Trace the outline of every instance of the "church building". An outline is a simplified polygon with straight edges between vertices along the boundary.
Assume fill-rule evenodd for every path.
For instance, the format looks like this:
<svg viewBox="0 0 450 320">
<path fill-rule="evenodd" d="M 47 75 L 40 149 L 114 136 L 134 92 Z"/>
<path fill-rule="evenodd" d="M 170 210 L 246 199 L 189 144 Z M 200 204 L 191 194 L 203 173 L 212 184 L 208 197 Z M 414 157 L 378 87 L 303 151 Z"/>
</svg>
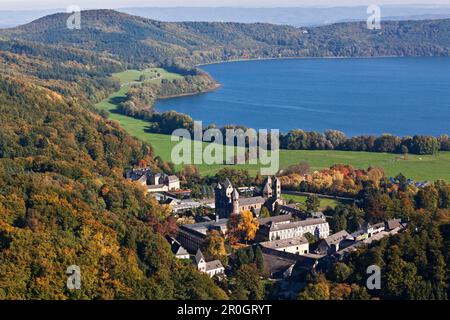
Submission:
<svg viewBox="0 0 450 320">
<path fill-rule="evenodd" d="M 276 203 L 282 204 L 283 202 L 281 195 L 281 184 L 279 179 L 268 177 L 263 188 L 262 196 L 250 197 L 241 197 L 237 189 L 233 187 L 233 186 L 228 178 L 222 183 L 218 184 L 215 190 L 215 203 L 216 213 L 220 219 L 225 219 L 229 218 L 231 214 L 239 214 L 244 211 L 248 210 L 252 212 L 257 216 L 258 216 L 261 209 L 264 206 L 273 211 Z"/>
</svg>

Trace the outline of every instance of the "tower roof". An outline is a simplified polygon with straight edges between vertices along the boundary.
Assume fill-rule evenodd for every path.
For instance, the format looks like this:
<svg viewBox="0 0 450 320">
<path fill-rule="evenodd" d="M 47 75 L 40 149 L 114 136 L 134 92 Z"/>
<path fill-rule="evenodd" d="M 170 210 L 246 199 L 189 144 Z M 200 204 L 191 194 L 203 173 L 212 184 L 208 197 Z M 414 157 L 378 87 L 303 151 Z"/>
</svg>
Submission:
<svg viewBox="0 0 450 320">
<path fill-rule="evenodd" d="M 232 184 L 228 178 L 226 178 L 224 182 L 224 186 L 226 189 L 233 186 L 232 185 Z"/>
<path fill-rule="evenodd" d="M 232 192 L 232 196 L 234 199 L 238 199 L 239 197 L 239 193 L 236 188 L 235 190 L 234 188 L 233 194 Z"/>
<path fill-rule="evenodd" d="M 205 259 L 200 249 L 198 249 L 196 254 L 195 256 L 195 260 L 197 264 L 203 259 L 204 262 L 205 260 Z"/>
</svg>

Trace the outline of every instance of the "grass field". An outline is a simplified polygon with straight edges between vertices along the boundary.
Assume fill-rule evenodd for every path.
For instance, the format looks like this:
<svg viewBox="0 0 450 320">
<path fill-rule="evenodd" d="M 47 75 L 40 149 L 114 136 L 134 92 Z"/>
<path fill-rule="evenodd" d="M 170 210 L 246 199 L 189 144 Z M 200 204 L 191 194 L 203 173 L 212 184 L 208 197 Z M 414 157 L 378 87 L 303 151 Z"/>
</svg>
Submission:
<svg viewBox="0 0 450 320">
<path fill-rule="evenodd" d="M 283 194 L 282 197 L 283 198 L 287 200 L 291 200 L 295 202 L 296 204 L 300 204 L 303 208 L 306 208 L 306 203 L 307 197 L 305 196 L 287 194 Z M 339 202 L 335 200 L 331 199 L 320 199 L 320 209 L 325 209 L 328 207 L 335 208 L 338 204 Z"/>
<path fill-rule="evenodd" d="M 157 83 L 164 79 L 171 80 L 184 78 L 181 75 L 174 73 L 169 72 L 164 69 L 160 68 L 150 68 L 142 71 L 136 70 L 129 70 L 122 72 L 113 74 L 113 77 L 119 80 L 122 85 L 128 85 L 140 82 L 140 76 L 145 75 L 145 83 Z"/>
<path fill-rule="evenodd" d="M 450 182 L 450 152 L 443 152 L 430 156 L 409 155 L 407 159 L 402 159 L 396 154 L 339 151 L 316 151 L 294 150 L 280 150 L 280 167 L 284 167 L 301 162 L 308 162 L 314 171 L 339 163 L 352 165 L 357 168 L 382 167 L 388 176 L 394 176 L 401 172 L 408 177 L 419 181 L 444 179 Z M 139 77 L 142 73 L 151 72 L 147 70 L 143 72 L 132 70 L 113 75 L 124 84 L 121 89 L 97 105 L 98 108 L 107 110 L 111 112 L 110 119 L 117 121 L 132 135 L 141 140 L 152 145 L 157 156 L 170 161 L 172 148 L 178 142 L 172 142 L 170 136 L 145 132 L 149 124 L 144 121 L 125 116 L 114 112 L 116 105 L 112 102 L 124 98 L 132 82 L 139 81 Z M 226 166 L 223 165 L 209 165 L 203 164 L 197 166 L 203 175 L 212 175 Z M 244 168 L 254 175 L 259 171 L 259 165 L 239 165 L 232 168 Z M 162 77 L 155 81 L 162 79 L 174 79 L 174 74 L 159 69 Z"/>
</svg>

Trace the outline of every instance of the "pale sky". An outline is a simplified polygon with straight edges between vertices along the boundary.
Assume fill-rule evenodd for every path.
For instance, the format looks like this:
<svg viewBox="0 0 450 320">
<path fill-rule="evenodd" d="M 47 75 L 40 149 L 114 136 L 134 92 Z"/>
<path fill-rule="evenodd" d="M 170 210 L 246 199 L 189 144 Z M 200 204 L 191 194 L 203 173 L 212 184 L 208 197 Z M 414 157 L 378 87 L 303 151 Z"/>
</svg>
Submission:
<svg viewBox="0 0 450 320">
<path fill-rule="evenodd" d="M 115 8 L 139 6 L 153 6 L 157 7 L 174 6 L 203 6 L 207 7 L 226 6 L 263 7 L 302 6 L 340 6 L 363 5 L 375 4 L 379 5 L 408 4 L 443 4 L 450 5 L 450 0 L 121 0 L 60 0 L 0 0 L 0 10 L 22 10 L 45 9 L 64 8 L 73 5 L 79 6 L 83 9 L 98 8 Z"/>
</svg>

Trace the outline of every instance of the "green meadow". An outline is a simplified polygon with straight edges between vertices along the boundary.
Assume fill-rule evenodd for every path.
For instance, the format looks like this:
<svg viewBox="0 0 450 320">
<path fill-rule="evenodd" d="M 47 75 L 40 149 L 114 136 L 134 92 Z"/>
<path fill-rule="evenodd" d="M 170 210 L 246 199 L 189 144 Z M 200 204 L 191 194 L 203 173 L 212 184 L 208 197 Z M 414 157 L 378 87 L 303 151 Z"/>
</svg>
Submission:
<svg viewBox="0 0 450 320">
<path fill-rule="evenodd" d="M 441 152 L 435 155 L 420 156 L 416 155 L 409 155 L 405 158 L 395 154 L 361 152 L 339 151 L 280 150 L 280 167 L 284 168 L 290 165 L 306 161 L 314 171 L 329 167 L 335 164 L 348 164 L 358 168 L 379 167 L 383 168 L 388 176 L 394 176 L 401 173 L 408 177 L 419 181 L 444 179 L 450 182 L 450 152 Z M 110 114 L 110 119 L 119 122 L 123 128 L 135 137 L 151 145 L 155 149 L 155 154 L 170 162 L 172 149 L 178 142 L 171 141 L 171 136 L 150 133 L 146 132 L 149 124 L 144 121 L 116 113 L 116 102 L 125 96 L 131 85 L 138 82 L 143 73 L 146 77 L 146 81 L 160 81 L 164 79 L 172 80 L 182 76 L 160 69 L 155 68 L 142 71 L 131 70 L 113 75 L 122 82 L 122 88 L 97 105 L 99 109 L 109 110 Z M 260 168 L 258 165 L 238 165 L 234 166 L 197 164 L 197 166 L 203 175 L 212 175 L 224 167 L 246 169 L 252 174 L 256 174 Z M 149 76 L 159 73 L 160 77 L 153 79 Z M 196 150 L 201 149 L 201 144 L 196 143 Z"/>
<path fill-rule="evenodd" d="M 164 69 L 160 68 L 150 68 L 142 71 L 136 70 L 129 70 L 122 72 L 113 74 L 113 77 L 119 80 L 122 85 L 140 83 L 140 77 L 144 75 L 145 79 L 144 82 L 149 83 L 157 83 L 164 79 L 171 80 L 184 78 L 180 75 L 175 73 L 169 72 Z"/>
<path fill-rule="evenodd" d="M 291 200 L 302 208 L 306 210 L 306 203 L 307 197 L 305 196 L 287 194 L 283 194 L 282 197 L 286 200 Z M 335 208 L 338 204 L 339 203 L 337 200 L 320 198 L 320 209 L 325 209 L 328 207 Z"/>
</svg>

